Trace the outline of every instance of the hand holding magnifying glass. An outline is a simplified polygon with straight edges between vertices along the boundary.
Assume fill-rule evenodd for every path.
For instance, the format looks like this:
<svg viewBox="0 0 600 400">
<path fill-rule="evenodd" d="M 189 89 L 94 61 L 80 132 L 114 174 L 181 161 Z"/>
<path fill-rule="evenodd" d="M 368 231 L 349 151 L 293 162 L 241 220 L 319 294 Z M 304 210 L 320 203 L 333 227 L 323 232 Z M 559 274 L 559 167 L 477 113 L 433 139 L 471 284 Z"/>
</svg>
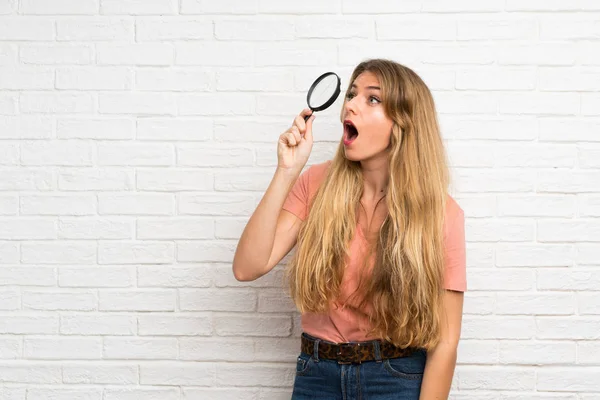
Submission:
<svg viewBox="0 0 600 400">
<path fill-rule="evenodd" d="M 298 173 L 302 170 L 309 158 L 312 148 L 313 141 L 312 132 L 312 121 L 308 121 L 315 111 L 321 111 L 331 106 L 336 100 L 340 93 L 340 79 L 336 73 L 329 72 L 319 76 L 311 86 L 307 95 L 307 101 L 309 108 L 304 110 L 296 117 L 292 126 L 279 137 L 278 148 L 278 167 L 293 173 Z"/>
</svg>

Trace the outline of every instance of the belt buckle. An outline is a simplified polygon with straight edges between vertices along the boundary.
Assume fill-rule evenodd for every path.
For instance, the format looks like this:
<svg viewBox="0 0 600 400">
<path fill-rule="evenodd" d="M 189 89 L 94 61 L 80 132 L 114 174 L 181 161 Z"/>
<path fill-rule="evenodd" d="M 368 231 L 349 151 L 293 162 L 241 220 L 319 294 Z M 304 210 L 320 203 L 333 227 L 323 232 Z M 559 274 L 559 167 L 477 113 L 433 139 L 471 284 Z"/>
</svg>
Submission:
<svg viewBox="0 0 600 400">
<path fill-rule="evenodd" d="M 352 359 L 349 361 L 337 360 L 337 363 L 343 365 L 350 364 L 354 363 L 361 364 L 360 355 L 359 351 L 360 343 L 353 344 L 349 343 L 343 343 L 345 344 L 340 344 L 337 353 L 338 356 L 342 356 L 342 349 L 347 349 L 351 351 L 350 358 Z"/>
</svg>

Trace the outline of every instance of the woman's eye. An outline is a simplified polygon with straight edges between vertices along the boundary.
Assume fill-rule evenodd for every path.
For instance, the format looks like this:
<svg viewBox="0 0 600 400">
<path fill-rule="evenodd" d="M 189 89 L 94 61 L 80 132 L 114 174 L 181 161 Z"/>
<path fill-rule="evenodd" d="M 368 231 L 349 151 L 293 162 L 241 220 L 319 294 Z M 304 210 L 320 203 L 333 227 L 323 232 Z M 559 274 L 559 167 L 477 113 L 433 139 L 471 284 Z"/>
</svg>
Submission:
<svg viewBox="0 0 600 400">
<path fill-rule="evenodd" d="M 382 102 L 376 97 L 372 96 L 369 98 L 369 102 L 372 104 L 377 104 Z"/>
<path fill-rule="evenodd" d="M 352 93 L 347 93 L 346 98 L 348 99 L 352 99 L 355 95 Z"/>
</svg>

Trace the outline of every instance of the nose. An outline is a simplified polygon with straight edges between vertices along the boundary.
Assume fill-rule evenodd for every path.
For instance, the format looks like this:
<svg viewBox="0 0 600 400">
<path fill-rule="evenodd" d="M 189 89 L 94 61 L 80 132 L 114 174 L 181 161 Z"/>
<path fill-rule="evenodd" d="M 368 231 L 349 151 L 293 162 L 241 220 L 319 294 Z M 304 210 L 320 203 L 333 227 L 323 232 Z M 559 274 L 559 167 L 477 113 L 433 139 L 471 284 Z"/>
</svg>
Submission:
<svg viewBox="0 0 600 400">
<path fill-rule="evenodd" d="M 347 115 L 350 111 L 351 112 L 354 114 L 356 113 L 356 105 L 354 101 L 355 100 L 357 96 L 355 96 L 350 99 L 346 99 L 344 107 Z"/>
</svg>

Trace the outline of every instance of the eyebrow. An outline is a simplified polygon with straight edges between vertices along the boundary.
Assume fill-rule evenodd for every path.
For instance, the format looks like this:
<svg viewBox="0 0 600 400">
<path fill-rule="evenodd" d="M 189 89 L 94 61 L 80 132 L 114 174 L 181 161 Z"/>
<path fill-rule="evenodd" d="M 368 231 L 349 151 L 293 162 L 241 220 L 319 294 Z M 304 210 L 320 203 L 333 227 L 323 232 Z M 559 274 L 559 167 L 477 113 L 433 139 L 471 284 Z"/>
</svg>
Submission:
<svg viewBox="0 0 600 400">
<path fill-rule="evenodd" d="M 367 86 L 366 89 L 382 90 L 381 89 L 381 88 L 377 86 Z M 351 88 L 355 89 L 356 88 L 358 87 L 354 84 L 352 84 Z"/>
</svg>

